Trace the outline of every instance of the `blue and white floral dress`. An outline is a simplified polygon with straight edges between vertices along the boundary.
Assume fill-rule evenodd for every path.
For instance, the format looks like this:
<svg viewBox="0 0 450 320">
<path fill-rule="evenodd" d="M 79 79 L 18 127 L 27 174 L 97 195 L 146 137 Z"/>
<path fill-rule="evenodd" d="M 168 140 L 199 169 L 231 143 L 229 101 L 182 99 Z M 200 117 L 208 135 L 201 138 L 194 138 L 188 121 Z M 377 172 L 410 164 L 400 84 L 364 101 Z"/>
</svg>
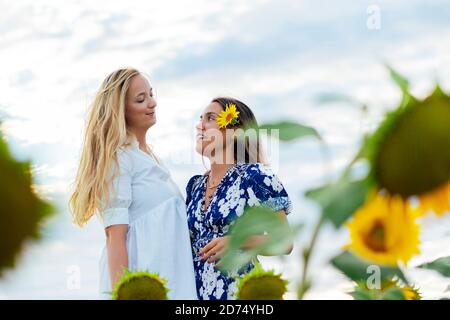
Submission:
<svg viewBox="0 0 450 320">
<path fill-rule="evenodd" d="M 291 212 L 291 202 L 286 191 L 277 176 L 265 165 L 258 163 L 235 165 L 228 170 L 216 190 L 207 209 L 204 211 L 206 185 L 208 174 L 193 176 L 189 181 L 186 189 L 187 193 L 186 203 L 187 207 L 188 223 L 193 252 L 194 265 L 198 298 L 202 300 L 229 300 L 234 299 L 237 290 L 235 276 L 243 276 L 255 266 L 253 261 L 234 273 L 223 273 L 211 263 L 202 260 L 196 253 L 214 238 L 225 236 L 237 218 L 243 214 L 246 207 L 264 205 L 275 211 L 284 210 L 287 215 Z"/>
</svg>

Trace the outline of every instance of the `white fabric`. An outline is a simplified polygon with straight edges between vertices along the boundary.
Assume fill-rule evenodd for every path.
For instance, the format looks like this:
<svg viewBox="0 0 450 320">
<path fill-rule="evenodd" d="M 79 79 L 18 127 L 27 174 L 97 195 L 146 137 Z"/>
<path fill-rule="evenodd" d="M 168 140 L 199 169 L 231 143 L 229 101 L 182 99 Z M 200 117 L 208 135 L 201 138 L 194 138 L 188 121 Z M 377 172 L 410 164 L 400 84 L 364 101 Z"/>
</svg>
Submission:
<svg viewBox="0 0 450 320">
<path fill-rule="evenodd" d="M 128 224 L 127 242 L 129 270 L 156 272 L 162 277 L 168 280 L 167 286 L 170 290 L 168 294 L 169 299 L 197 299 L 191 245 L 188 230 L 185 202 L 181 193 L 171 178 L 169 172 L 162 164 L 158 164 L 151 156 L 139 149 L 137 142 L 133 142 L 131 146 L 120 150 L 117 155 L 120 175 L 112 181 L 114 188 L 110 193 L 110 203 L 105 209 L 101 218 L 105 227 L 116 224 Z M 107 251 L 105 245 L 100 261 L 100 291 L 104 294 L 112 291 L 108 266 Z"/>
</svg>

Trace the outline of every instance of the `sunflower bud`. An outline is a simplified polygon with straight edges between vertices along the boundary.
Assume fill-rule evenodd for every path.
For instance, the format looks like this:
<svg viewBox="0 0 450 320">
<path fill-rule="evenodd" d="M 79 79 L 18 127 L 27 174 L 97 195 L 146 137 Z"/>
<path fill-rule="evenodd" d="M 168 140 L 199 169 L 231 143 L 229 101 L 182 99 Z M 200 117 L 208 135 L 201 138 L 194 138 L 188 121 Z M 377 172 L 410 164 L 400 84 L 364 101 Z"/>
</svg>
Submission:
<svg viewBox="0 0 450 320">
<path fill-rule="evenodd" d="M 414 195 L 421 195 L 445 185 L 450 178 L 450 97 L 445 95 L 438 86 L 434 93 L 422 101 L 413 101 L 404 112 L 399 113 L 390 129 L 385 135 L 379 146 L 377 154 L 374 160 L 374 173 L 379 186 L 386 189 L 390 194 L 398 194 L 405 198 Z"/>
<path fill-rule="evenodd" d="M 288 282 L 282 279 L 280 274 L 275 274 L 273 270 L 265 271 L 260 268 L 255 268 L 244 277 L 239 280 L 237 298 L 240 300 L 283 300 L 283 296 L 287 289 L 286 287 Z"/>
<path fill-rule="evenodd" d="M 167 281 L 159 277 L 159 275 L 146 272 L 135 272 L 125 271 L 125 274 L 116 286 L 113 292 L 113 300 L 168 300 L 167 294 L 168 290 L 165 285 L 166 285 Z"/>
</svg>

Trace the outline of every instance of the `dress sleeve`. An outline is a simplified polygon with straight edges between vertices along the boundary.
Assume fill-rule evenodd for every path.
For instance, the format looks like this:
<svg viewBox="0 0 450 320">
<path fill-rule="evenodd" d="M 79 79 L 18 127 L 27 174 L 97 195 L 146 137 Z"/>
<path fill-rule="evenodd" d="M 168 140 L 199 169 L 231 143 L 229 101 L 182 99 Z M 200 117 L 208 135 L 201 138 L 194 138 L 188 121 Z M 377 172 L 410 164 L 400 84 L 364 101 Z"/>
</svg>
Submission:
<svg viewBox="0 0 450 320">
<path fill-rule="evenodd" d="M 192 177 L 191 177 L 186 187 L 186 205 L 188 206 L 192 199 L 194 188 L 194 186 L 197 182 L 201 175 L 196 175 Z"/>
<path fill-rule="evenodd" d="M 246 186 L 245 187 L 248 198 L 247 206 L 264 206 L 276 212 L 283 210 L 287 216 L 292 210 L 292 203 L 284 187 L 278 177 L 273 173 L 271 169 L 261 164 L 253 164 L 247 169 L 245 182 Z"/>
<path fill-rule="evenodd" d="M 128 155 L 122 153 L 118 153 L 117 158 L 119 167 L 117 176 L 111 181 L 109 188 L 109 203 L 106 203 L 105 198 L 103 203 L 104 207 L 103 214 L 103 226 L 106 228 L 112 225 L 123 224 L 129 224 L 129 210 L 132 200 L 132 189 L 131 185 L 132 181 L 132 175 L 130 159 L 127 159 Z M 111 175 L 116 165 L 114 162 L 110 171 Z"/>
</svg>

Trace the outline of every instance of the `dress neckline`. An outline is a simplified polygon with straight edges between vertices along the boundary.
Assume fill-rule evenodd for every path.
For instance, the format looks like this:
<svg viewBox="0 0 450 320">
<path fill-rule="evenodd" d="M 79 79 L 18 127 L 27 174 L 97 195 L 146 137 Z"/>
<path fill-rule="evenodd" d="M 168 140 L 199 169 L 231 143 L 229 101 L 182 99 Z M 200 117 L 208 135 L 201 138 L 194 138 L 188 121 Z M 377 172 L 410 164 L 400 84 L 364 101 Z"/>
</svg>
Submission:
<svg viewBox="0 0 450 320">
<path fill-rule="evenodd" d="M 209 174 L 210 170 L 209 170 L 204 174 L 203 185 L 203 193 L 202 200 L 203 198 L 203 203 L 201 207 L 202 212 L 205 216 L 210 210 L 210 208 L 213 201 L 216 197 L 220 187 L 222 187 L 223 183 L 230 173 L 234 171 L 235 168 L 237 168 L 238 164 L 234 164 L 234 165 L 227 169 L 226 173 L 225 174 L 215 189 L 207 208 L 205 208 L 206 200 L 206 195 L 207 183 Z"/>
<path fill-rule="evenodd" d="M 144 151 L 140 148 L 139 143 L 137 140 L 133 139 L 128 141 L 130 142 L 129 143 L 131 148 L 136 150 L 143 155 L 149 159 L 157 165 L 161 166 L 160 162 L 151 150 L 151 148 L 149 148 L 151 154 L 148 153 Z"/>
<path fill-rule="evenodd" d="M 153 154 L 154 153 L 150 154 L 146 152 L 139 148 L 141 147 L 137 146 L 137 150 L 144 155 L 149 158 L 157 164 L 159 165 L 160 164 L 158 160 L 157 160 L 155 155 Z"/>
</svg>

